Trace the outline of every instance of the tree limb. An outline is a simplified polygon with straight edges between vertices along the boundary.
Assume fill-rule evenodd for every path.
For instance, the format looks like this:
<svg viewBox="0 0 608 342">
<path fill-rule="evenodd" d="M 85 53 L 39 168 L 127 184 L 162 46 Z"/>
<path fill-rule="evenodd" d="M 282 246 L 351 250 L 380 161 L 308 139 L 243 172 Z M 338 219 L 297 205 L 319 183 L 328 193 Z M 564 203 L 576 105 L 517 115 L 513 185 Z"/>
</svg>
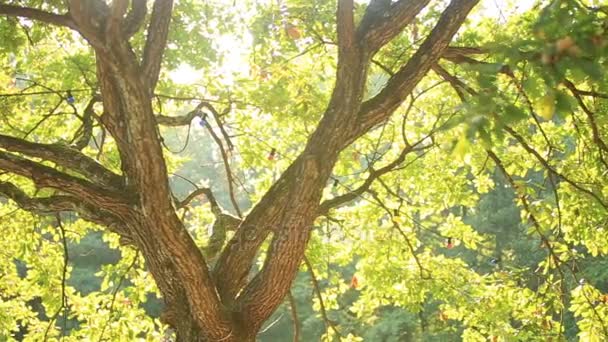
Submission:
<svg viewBox="0 0 608 342">
<path fill-rule="evenodd" d="M 404 28 L 412 22 L 416 16 L 431 0 L 400 0 L 390 5 L 391 0 L 387 1 L 390 7 L 386 12 L 380 13 L 375 13 L 374 4 L 381 1 L 376 0 L 372 0 L 358 28 L 357 34 L 365 48 L 369 50 L 372 54 L 389 42 L 402 32 Z"/>
<path fill-rule="evenodd" d="M 105 36 L 107 40 L 112 39 L 118 39 L 122 38 L 121 34 L 123 30 L 124 19 L 123 18 L 127 11 L 128 10 L 129 0 L 113 0 L 109 6 L 110 12 L 106 19 Z"/>
<path fill-rule="evenodd" d="M 368 178 L 358 187 L 354 190 L 345 194 L 333 198 L 322 202 L 319 207 L 319 215 L 325 215 L 332 209 L 349 202 L 360 196 L 368 190 L 374 181 L 383 175 L 391 171 L 403 162 L 408 154 L 414 150 L 415 145 L 405 146 L 397 158 L 378 170 L 371 170 Z"/>
<path fill-rule="evenodd" d="M 15 185 L 8 182 L 0 182 L 0 194 L 14 201 L 21 209 L 40 215 L 54 215 L 63 212 L 71 211 L 76 213 L 85 220 L 108 227 L 111 231 L 120 235 L 123 241 L 132 239 L 126 228 L 120 222 L 117 218 L 110 213 L 95 206 L 89 205 L 75 197 L 64 195 L 56 195 L 48 197 L 34 198 L 29 196 Z"/>
<path fill-rule="evenodd" d="M 466 84 L 456 77 L 447 72 L 446 70 L 437 63 L 432 66 L 432 70 L 436 73 L 443 79 L 448 82 L 451 86 L 456 92 L 462 102 L 466 102 L 466 97 L 463 90 L 472 95 L 477 95 L 476 91 L 468 86 Z"/>
<path fill-rule="evenodd" d="M 9 136 L 4 135 L 0 135 L 0 148 L 8 151 L 21 153 L 27 156 L 51 161 L 74 172 L 78 173 L 86 177 L 94 183 L 110 187 L 114 189 L 121 189 L 124 183 L 122 177 L 110 171 L 93 159 L 68 146 L 59 144 L 47 144 L 35 143 Z"/>
<path fill-rule="evenodd" d="M 441 58 L 446 59 L 456 64 L 467 63 L 472 61 L 473 64 L 480 62 L 473 59 L 470 59 L 469 55 L 476 55 L 488 53 L 485 49 L 478 47 L 452 46 L 449 46 L 442 54 Z"/>
<path fill-rule="evenodd" d="M 0 152 L 0 169 L 19 175 L 23 176 L 31 180 L 39 187 L 49 187 L 74 196 L 90 205 L 98 206 L 119 216 L 124 215 L 129 215 L 131 212 L 129 205 L 130 200 L 122 194 L 114 190 L 110 190 L 85 180 L 65 174 L 47 166 L 4 152 Z"/>
<path fill-rule="evenodd" d="M 69 15 L 61 15 L 48 12 L 32 8 L 18 6 L 5 4 L 0 4 L 0 14 L 3 15 L 26 18 L 47 23 L 53 25 L 69 27 L 69 28 L 76 29 L 76 25 Z"/>
<path fill-rule="evenodd" d="M 228 155 L 226 151 L 220 138 L 207 123 L 205 126 L 212 137 L 218 146 L 220 150 L 226 174 L 228 188 L 229 192 L 229 196 L 234 209 L 239 217 L 243 217 L 237 201 L 234 189 L 234 179 L 230 165 Z"/>
<path fill-rule="evenodd" d="M 351 136 L 351 141 L 363 134 L 376 125 L 387 119 L 399 106 L 416 85 L 427 73 L 435 63 L 445 52 L 449 43 L 464 21 L 471 9 L 477 4 L 479 0 L 453 0 L 444 12 L 430 34 L 409 61 L 394 76 L 390 78 L 385 88 L 376 96 L 363 103 L 359 115 L 359 127 Z"/>
<path fill-rule="evenodd" d="M 155 0 L 153 7 L 151 19 L 147 32 L 147 37 L 144 49 L 142 64 L 142 73 L 146 79 L 146 85 L 152 94 L 158 80 L 161 66 L 163 53 L 166 46 L 173 5 L 173 0 Z"/>
<path fill-rule="evenodd" d="M 156 122 L 160 125 L 173 127 L 190 125 L 193 119 L 196 117 L 202 118 L 204 114 L 201 111 L 198 105 L 197 108 L 191 111 L 184 115 L 180 116 L 174 116 L 156 115 Z"/>
<path fill-rule="evenodd" d="M 143 23 L 147 13 L 147 7 L 146 0 L 131 0 L 131 10 L 127 15 L 124 26 L 123 30 L 125 35 L 129 37 L 133 36 L 141 27 Z"/>
<path fill-rule="evenodd" d="M 368 107 L 362 108 L 361 103 L 370 58 L 349 42 L 349 16 L 348 1 L 339 3 L 338 16 L 344 21 L 338 27 L 342 41 L 339 45 L 336 85 L 326 111 L 317 128 L 310 138 L 303 152 L 269 190 L 252 210 L 222 253 L 214 269 L 214 275 L 221 298 L 228 303 L 241 290 L 259 247 L 271 230 L 275 231 L 263 268 L 239 294 L 237 301 L 242 308 L 243 319 L 264 321 L 281 301 L 284 293 L 291 283 L 305 249 L 316 214 L 323 188 L 340 151 L 373 127 L 377 123 L 387 119 L 430 68 L 446 47 L 472 8 L 479 0 L 454 0 L 444 13 L 430 36 L 406 66 L 389 82 L 389 86 L 374 99 L 367 102 Z M 352 113 L 360 113 L 357 120 Z"/>
<path fill-rule="evenodd" d="M 347 50 L 353 48 L 354 44 L 355 36 L 354 8 L 353 0 L 338 0 L 337 19 L 337 25 L 338 45 L 340 50 L 346 49 Z"/>
<path fill-rule="evenodd" d="M 102 37 L 102 34 L 106 18 L 109 12 L 109 8 L 105 1 L 97 0 L 89 0 L 85 1 L 79 0 L 68 0 L 70 17 L 74 21 L 76 30 L 99 52 L 107 53 L 107 48 L 104 37 Z"/>
<path fill-rule="evenodd" d="M 577 89 L 575 85 L 566 78 L 563 82 L 575 97 L 579 105 L 583 111 L 587 116 L 589 124 L 591 127 L 593 137 L 593 141 L 597 144 L 598 148 L 608 154 L 608 146 L 603 140 L 600 133 L 594 114 L 585 103 L 581 97 L 583 95 L 583 91 Z M 597 96 L 595 95 L 589 95 L 592 94 L 598 94 L 594 92 L 587 92 L 589 96 Z"/>
</svg>

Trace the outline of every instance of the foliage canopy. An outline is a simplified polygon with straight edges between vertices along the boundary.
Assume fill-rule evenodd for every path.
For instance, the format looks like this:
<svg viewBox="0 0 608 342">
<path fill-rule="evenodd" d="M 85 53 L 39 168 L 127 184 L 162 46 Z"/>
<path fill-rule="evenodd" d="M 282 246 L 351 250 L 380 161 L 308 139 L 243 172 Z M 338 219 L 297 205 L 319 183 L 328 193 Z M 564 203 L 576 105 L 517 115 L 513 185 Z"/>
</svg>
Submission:
<svg viewBox="0 0 608 342">
<path fill-rule="evenodd" d="M 275 1 L 179 0 L 49 1 L 21 0 L 0 3 L 0 60 L 0 211 L 0 341 L 162 340 L 197 341 L 309 340 L 376 341 L 430 340 L 505 341 L 608 340 L 608 78 L 608 3 L 588 0 L 546 0 L 519 10 L 505 2 L 467 0 Z"/>
</svg>

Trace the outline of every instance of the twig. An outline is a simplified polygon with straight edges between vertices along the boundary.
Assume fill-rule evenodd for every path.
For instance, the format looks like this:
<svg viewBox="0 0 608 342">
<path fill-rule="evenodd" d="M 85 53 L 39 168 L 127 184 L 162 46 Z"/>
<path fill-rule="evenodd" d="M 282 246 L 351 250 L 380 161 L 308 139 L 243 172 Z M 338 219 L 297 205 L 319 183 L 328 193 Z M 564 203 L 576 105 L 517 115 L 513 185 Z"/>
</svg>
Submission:
<svg viewBox="0 0 608 342">
<path fill-rule="evenodd" d="M 335 326 L 333 322 L 329 320 L 324 303 L 320 288 L 315 274 L 312 265 L 306 256 L 304 254 L 303 259 L 309 271 L 313 285 L 313 287 L 319 301 L 321 314 L 326 326 L 331 328 L 336 334 L 338 336 L 341 338 L 342 336 Z"/>
<path fill-rule="evenodd" d="M 61 221 L 59 214 L 56 215 L 56 220 L 61 236 L 63 248 L 63 252 L 64 256 L 63 261 L 64 262 L 62 271 L 61 292 L 61 304 L 60 306 L 50 320 L 46 330 L 44 336 L 43 340 L 46 342 L 48 338 L 48 334 L 50 330 L 60 313 L 64 310 L 64 325 L 62 331 L 62 337 L 64 336 L 66 328 L 67 316 L 67 311 L 68 309 L 67 304 L 66 289 L 67 271 L 69 259 L 69 256 L 67 244 L 67 240 L 65 234 L 65 229 Z"/>
<path fill-rule="evenodd" d="M 111 320 L 111 316 L 113 312 L 115 303 L 117 296 L 118 292 L 126 278 L 127 274 L 131 271 L 136 264 L 138 260 L 139 256 L 139 252 L 137 250 L 132 262 L 121 276 L 117 285 L 113 291 L 112 298 L 109 310 L 110 311 L 108 320 L 105 323 L 103 327 L 99 337 L 98 342 L 101 342 L 104 334 Z"/>
<path fill-rule="evenodd" d="M 239 218 L 243 217 L 237 201 L 234 189 L 234 181 L 232 173 L 229 162 L 227 153 L 221 140 L 213 130 L 208 123 L 204 125 L 218 146 L 221 155 L 223 160 L 227 179 L 229 193 L 231 202 Z"/>
<path fill-rule="evenodd" d="M 517 186 L 513 178 L 506 170 L 505 166 L 496 154 L 490 150 L 486 150 L 487 154 L 494 162 L 497 167 L 505 177 L 515 192 L 517 197 L 519 198 L 526 213 L 535 230 L 541 239 L 543 245 L 547 247 L 550 256 L 554 261 L 562 282 L 564 281 L 564 274 L 561 267 L 564 263 L 555 252 L 548 238 L 543 235 L 539 221 L 533 214 L 525 195 L 520 195 L 517 190 Z M 594 314 L 602 326 L 605 335 L 608 336 L 608 328 L 602 317 L 597 311 L 590 298 L 583 292 L 587 302 L 591 308 Z M 579 279 L 574 270 L 567 267 L 576 283 L 579 283 Z"/>
<path fill-rule="evenodd" d="M 522 147 L 528 152 L 536 157 L 543 167 L 553 174 L 562 178 L 565 182 L 569 184 L 578 190 L 594 198 L 604 209 L 608 211 L 608 206 L 598 195 L 591 191 L 581 186 L 556 170 L 534 149 L 525 141 L 521 135 L 520 135 L 509 126 L 504 126 L 504 129 L 519 142 Z"/>
<path fill-rule="evenodd" d="M 293 324 L 293 342 L 299 342 L 300 340 L 300 324 L 297 311 L 296 302 L 291 291 L 289 291 L 288 296 L 288 297 Z"/>
</svg>

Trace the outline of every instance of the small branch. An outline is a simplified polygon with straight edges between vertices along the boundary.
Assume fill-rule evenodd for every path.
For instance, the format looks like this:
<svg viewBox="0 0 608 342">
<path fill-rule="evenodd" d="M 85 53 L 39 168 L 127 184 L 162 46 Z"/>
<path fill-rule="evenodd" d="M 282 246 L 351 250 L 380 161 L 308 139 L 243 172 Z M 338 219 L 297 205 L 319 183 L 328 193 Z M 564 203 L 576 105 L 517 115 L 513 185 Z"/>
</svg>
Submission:
<svg viewBox="0 0 608 342">
<path fill-rule="evenodd" d="M 574 88 L 575 93 L 581 96 L 585 96 L 597 98 L 608 99 L 608 94 L 601 93 L 594 91 L 581 90 L 577 88 Z M 570 81 L 566 79 L 565 82 L 569 82 L 572 83 Z"/>
<path fill-rule="evenodd" d="M 93 118 L 95 114 L 93 108 L 95 104 L 101 99 L 94 96 L 89 102 L 86 107 L 83 114 L 83 119 L 82 132 L 80 136 L 77 141 L 73 144 L 77 150 L 82 150 L 88 145 L 91 140 L 93 131 Z"/>
<path fill-rule="evenodd" d="M 417 147 L 425 140 L 432 136 L 437 131 L 437 127 L 433 127 L 433 129 L 424 137 L 411 145 L 408 144 L 401 152 L 397 158 L 388 164 L 379 169 L 370 171 L 370 176 L 357 188 L 347 193 L 322 202 L 319 207 L 318 212 L 319 215 L 325 215 L 332 209 L 343 205 L 355 199 L 368 191 L 373 182 L 385 174 L 396 170 L 405 160 L 408 154 L 414 151 L 421 151 L 428 148 L 433 145 Z M 399 168 L 401 171 L 403 168 Z"/>
<path fill-rule="evenodd" d="M 504 126 L 504 128 L 509 134 L 515 138 L 526 151 L 534 156 L 541 164 L 548 171 L 557 176 L 561 178 L 567 183 L 576 189 L 590 196 L 596 200 L 604 209 L 608 211 L 608 205 L 595 193 L 581 186 L 556 170 L 533 148 L 524 140 L 524 138 L 515 131 L 509 126 Z"/>
<path fill-rule="evenodd" d="M 458 78 L 450 74 L 442 67 L 436 62 L 431 69 L 436 73 L 443 79 L 448 82 L 451 86 L 456 92 L 462 102 L 466 101 L 465 93 L 464 95 L 463 90 L 472 95 L 476 95 L 477 93 L 476 91 L 468 86 Z"/>
<path fill-rule="evenodd" d="M 581 97 L 581 91 L 577 89 L 575 85 L 569 80 L 565 79 L 563 82 L 566 86 L 571 92 L 576 99 L 579 105 L 583 111 L 587 116 L 588 121 L 591 128 L 593 139 L 599 150 L 600 159 L 604 165 L 608 170 L 608 162 L 604 158 L 603 154 L 608 152 L 608 147 L 602 138 L 598 127 L 596 121 L 594 114 L 585 103 Z"/>
<path fill-rule="evenodd" d="M 208 260 L 215 258 L 222 248 L 225 242 L 227 231 L 235 231 L 241 223 L 241 219 L 224 212 L 220 206 L 210 188 L 198 188 L 194 183 L 190 183 L 198 189 L 196 189 L 177 205 L 177 209 L 183 208 L 196 197 L 201 195 L 205 195 L 209 201 L 211 206 L 211 210 L 215 217 L 215 221 L 212 228 L 213 233 L 210 237 L 207 245 L 203 249 L 205 258 Z M 181 176 L 177 175 L 177 176 L 190 182 L 190 181 Z"/>
<path fill-rule="evenodd" d="M 389 209 L 373 190 L 369 192 L 377 203 L 377 205 L 383 209 L 391 219 L 393 226 L 400 234 L 403 238 L 407 245 L 409 250 L 417 265 L 419 270 L 420 278 L 423 279 L 430 279 L 431 275 L 430 270 L 424 268 L 418 256 L 414 247 L 409 238 L 401 228 L 395 219 L 395 216 L 399 213 L 399 209 L 395 209 L 396 213 L 392 212 L 390 208 Z"/>
<path fill-rule="evenodd" d="M 288 298 L 289 302 L 293 325 L 293 342 L 299 342 L 300 340 L 300 324 L 297 311 L 297 307 L 296 302 L 291 291 L 288 294 Z"/>
<path fill-rule="evenodd" d="M 218 146 L 220 153 L 222 157 L 225 169 L 230 199 L 234 209 L 239 217 L 242 218 L 242 213 L 237 202 L 234 187 L 234 180 L 232 172 L 230 167 L 228 155 L 220 138 L 207 123 L 205 126 L 212 137 Z"/>
<path fill-rule="evenodd" d="M 337 336 L 341 338 L 342 336 L 335 326 L 333 322 L 328 318 L 326 310 L 318 281 L 314 272 L 312 265 L 306 256 L 304 255 L 303 259 L 308 269 L 311 276 L 311 279 L 315 293 L 319 301 L 321 315 L 324 321 L 326 328 L 329 327 L 334 331 Z"/>
<path fill-rule="evenodd" d="M 398 222 L 394 218 L 388 207 L 385 206 L 376 195 L 373 195 L 378 202 L 383 204 L 381 206 L 384 208 L 388 215 L 392 217 L 392 222 L 393 226 L 399 233 L 407 244 L 408 248 L 418 267 L 421 280 L 422 279 L 430 279 L 431 275 L 431 272 L 423 266 L 421 261 L 417 254 L 413 244 L 407 235 L 402 229 Z"/>
<path fill-rule="evenodd" d="M 190 125 L 191 121 L 196 117 L 202 118 L 202 113 L 199 108 L 191 111 L 185 115 L 181 116 L 170 116 L 158 115 L 155 117 L 157 123 L 161 125 L 174 127 Z"/>
<path fill-rule="evenodd" d="M 72 93 L 83 92 L 90 92 L 93 90 L 91 89 L 70 89 L 58 90 L 54 90 L 50 89 L 52 90 L 48 90 L 33 92 L 29 92 L 7 93 L 2 93 L 0 94 L 0 98 L 16 97 L 36 95 L 57 94 L 64 94 L 68 92 L 68 91 Z M 30 86 L 28 89 L 31 88 Z"/>
<path fill-rule="evenodd" d="M 121 276 L 115 288 L 112 293 L 112 298 L 109 310 L 108 320 L 105 323 L 99 336 L 98 342 L 100 342 L 103 340 L 103 336 L 111 320 L 111 316 L 113 312 L 115 303 L 117 296 L 118 292 L 122 286 L 128 274 L 135 266 L 138 260 L 139 256 L 139 252 L 137 250 L 132 262 Z"/>
<path fill-rule="evenodd" d="M 221 117 L 225 115 L 229 112 L 230 108 L 230 106 L 228 106 L 224 112 L 225 113 L 220 114 L 211 104 L 203 100 L 202 105 L 210 111 L 213 116 L 216 123 L 220 129 L 221 132 L 223 137 L 227 144 L 229 150 L 233 150 L 234 146 L 231 140 L 229 135 L 225 129 L 225 128 L 221 120 Z"/>
<path fill-rule="evenodd" d="M 562 282 L 564 281 L 564 274 L 561 267 L 564 263 L 559 257 L 555 251 L 549 239 L 542 234 L 542 230 L 539 222 L 530 209 L 530 207 L 525 195 L 518 193 L 517 185 L 511 175 L 506 170 L 505 166 L 496 154 L 490 150 L 486 150 L 487 154 L 494 162 L 497 167 L 505 177 L 514 190 L 516 195 L 522 203 L 522 205 L 541 240 L 548 250 L 550 256 L 553 260 L 556 266 Z M 605 334 L 608 334 L 608 327 L 599 313 L 598 313 L 589 297 L 584 295 L 594 314 L 600 323 Z M 578 277 L 573 269 L 567 267 L 565 268 L 571 272 L 572 276 L 576 283 L 580 283 Z"/>
<path fill-rule="evenodd" d="M 395 73 L 388 67 L 384 65 L 378 61 L 374 59 L 372 59 L 371 62 L 375 65 L 379 67 L 386 73 L 391 77 L 395 75 Z"/>
<path fill-rule="evenodd" d="M 211 205 L 212 211 L 215 215 L 219 215 L 221 213 L 221 209 L 215 197 L 210 188 L 198 188 L 190 193 L 184 200 L 180 201 L 177 205 L 177 209 L 181 209 L 187 206 L 192 200 L 201 195 L 205 195 L 210 203 Z"/>
<path fill-rule="evenodd" d="M 61 291 L 61 304 L 60 306 L 50 320 L 44 335 L 44 341 L 46 342 L 48 338 L 48 334 L 51 328 L 62 310 L 66 310 L 64 314 L 64 328 L 62 331 L 62 336 L 66 333 L 65 328 L 65 322 L 67 322 L 67 303 L 66 289 L 67 271 L 69 259 L 69 256 L 67 244 L 67 240 L 65 234 L 65 229 L 61 221 L 59 214 L 57 214 L 56 217 L 57 224 L 60 231 L 63 248 L 63 266 L 62 270 Z"/>
</svg>

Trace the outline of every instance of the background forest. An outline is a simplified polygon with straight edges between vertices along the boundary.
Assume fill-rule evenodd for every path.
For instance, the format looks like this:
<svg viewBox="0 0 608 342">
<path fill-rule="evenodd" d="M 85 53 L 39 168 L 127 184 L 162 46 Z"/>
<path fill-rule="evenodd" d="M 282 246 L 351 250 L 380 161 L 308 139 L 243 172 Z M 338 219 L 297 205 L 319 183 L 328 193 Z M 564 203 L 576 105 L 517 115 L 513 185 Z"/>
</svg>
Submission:
<svg viewBox="0 0 608 342">
<path fill-rule="evenodd" d="M 608 2 L 587 0 L 511 1 L 483 0 L 472 11 L 442 55 L 389 117 L 343 147 L 322 192 L 322 198 L 300 268 L 284 301 L 257 332 L 258 341 L 608 341 L 608 77 Z M 168 341 L 175 337 L 162 316 L 166 307 L 141 251 L 129 241 L 78 212 L 50 209 L 43 196 L 62 195 L 62 189 L 39 186 L 36 178 L 11 166 L 17 156 L 76 175 L 40 151 L 33 156 L 13 139 L 79 151 L 114 173 L 122 172 L 120 148 L 104 126 L 95 56 L 83 38 L 68 29 L 13 16 L 10 6 L 27 6 L 61 14 L 67 8 L 63 1 L 3 1 L 0 10 L 0 104 L 0 341 Z M 161 71 L 152 102 L 176 213 L 213 270 L 227 241 L 235 235 L 234 220 L 240 223 L 299 157 L 331 101 L 337 67 L 336 1 L 261 1 L 176 0 Z M 444 14 L 449 1 L 430 1 L 402 31 L 371 57 L 362 100 L 373 102 L 395 83 Z M 273 245 L 267 238 L 257 253 L 248 280 L 263 269 Z M 143 53 L 146 34 L 136 31 L 131 38 L 134 52 Z M 363 23 L 368 1 L 354 1 L 354 17 Z"/>
</svg>

